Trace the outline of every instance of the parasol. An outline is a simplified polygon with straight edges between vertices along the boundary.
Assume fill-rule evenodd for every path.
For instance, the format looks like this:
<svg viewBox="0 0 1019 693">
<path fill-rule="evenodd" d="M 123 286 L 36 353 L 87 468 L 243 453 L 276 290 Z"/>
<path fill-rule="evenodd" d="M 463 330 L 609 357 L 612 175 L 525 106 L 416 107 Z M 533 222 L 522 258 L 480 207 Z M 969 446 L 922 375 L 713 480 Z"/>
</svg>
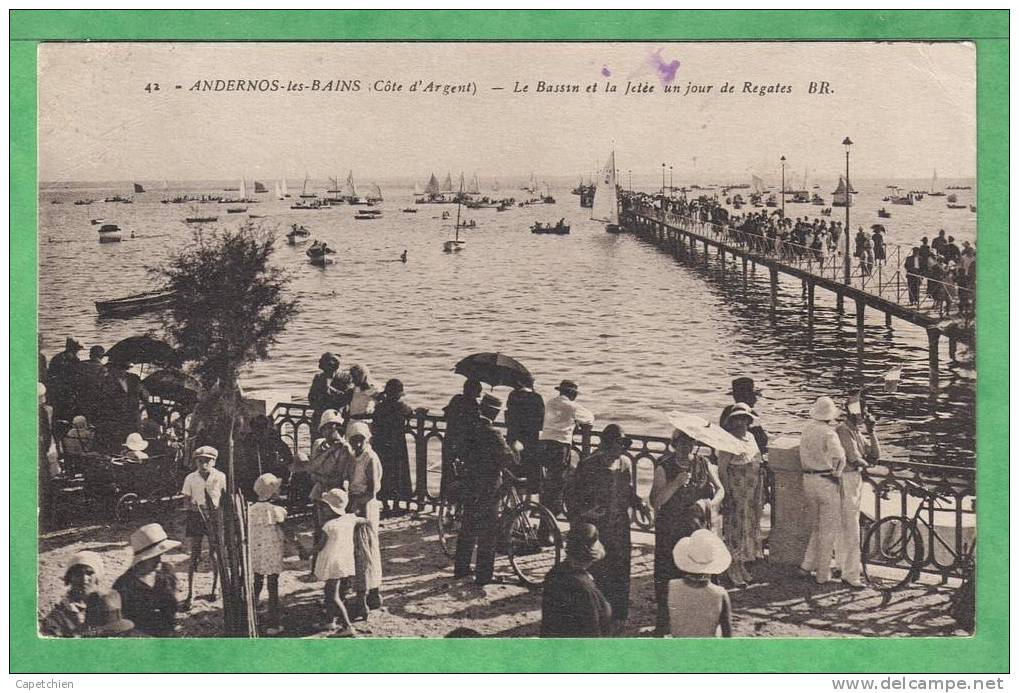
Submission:
<svg viewBox="0 0 1019 693">
<path fill-rule="evenodd" d="M 523 385 L 529 387 L 533 385 L 533 377 L 525 366 L 515 359 L 507 355 L 495 352 L 482 352 L 468 356 L 455 365 L 454 372 L 469 379 L 475 379 L 492 386 L 502 385 L 512 387 Z"/>
<path fill-rule="evenodd" d="M 180 366 L 181 358 L 177 350 L 165 342 L 145 334 L 124 339 L 112 346 L 106 354 L 110 362 L 125 362 L 133 364 L 150 364 L 164 366 Z"/>
<path fill-rule="evenodd" d="M 698 416 L 677 412 L 670 412 L 667 417 L 669 421 L 674 427 L 698 442 L 717 451 L 723 451 L 735 454 L 743 453 L 746 449 L 744 443 L 736 438 L 719 426 L 713 424 Z"/>
<path fill-rule="evenodd" d="M 165 399 L 169 399 L 182 404 L 196 403 L 201 387 L 199 380 L 176 368 L 166 368 L 152 373 L 141 382 L 149 393 Z"/>
</svg>

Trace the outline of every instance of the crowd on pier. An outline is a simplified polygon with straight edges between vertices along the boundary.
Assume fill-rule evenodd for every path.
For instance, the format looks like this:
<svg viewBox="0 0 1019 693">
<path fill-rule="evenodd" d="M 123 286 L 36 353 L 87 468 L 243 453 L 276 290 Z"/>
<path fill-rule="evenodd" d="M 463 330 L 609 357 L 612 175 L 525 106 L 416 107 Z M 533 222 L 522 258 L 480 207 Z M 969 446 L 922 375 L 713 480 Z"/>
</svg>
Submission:
<svg viewBox="0 0 1019 693">
<path fill-rule="evenodd" d="M 485 585 L 495 581 L 499 491 L 505 479 L 512 478 L 567 526 L 564 560 L 548 573 L 543 587 L 541 633 L 546 636 L 608 636 L 620 633 L 630 617 L 631 511 L 655 513 L 654 581 L 657 610 L 655 633 L 662 636 L 705 637 L 731 634 L 729 591 L 749 586 L 765 556 L 760 524 L 766 496 L 768 435 L 756 409 L 760 392 L 751 377 L 732 381 L 732 402 L 720 413 L 717 424 L 678 414 L 672 417 L 671 451 L 657 463 L 648 500 L 638 497 L 627 452 L 634 444 L 617 423 L 601 427 L 595 452 L 577 461 L 572 446 L 576 427 L 596 425 L 575 380 L 563 379 L 547 399 L 535 390 L 533 379 L 521 377 L 505 402 L 471 378 L 445 407 L 441 494 L 455 494 L 464 507 L 452 578 Z M 382 607 L 384 536 L 380 531 L 381 518 L 405 512 L 413 490 L 405 435 L 411 414 L 400 379 L 390 379 L 379 389 L 363 364 L 343 368 L 339 356 L 327 352 L 321 357 L 308 394 L 315 439 L 309 454 L 294 454 L 264 416 L 241 429 L 234 455 L 235 484 L 248 496 L 248 537 L 255 604 L 268 588 L 267 635 L 282 635 L 286 607 L 278 591 L 285 551 L 294 546 L 323 588 L 324 625 L 340 636 L 354 634 L 353 623 Z M 132 405 L 138 428 L 124 432 L 119 452 L 131 462 L 145 465 L 151 441 L 162 440 L 176 459 L 191 466 L 181 488 L 190 555 L 187 596 L 179 601 L 177 578 L 162 558 L 180 545 L 156 522 L 141 526 L 129 537 L 133 557 L 130 568 L 108 587 L 102 555 L 86 551 L 74 555 L 66 567 L 67 595 L 42 620 L 42 633 L 59 636 L 127 634 L 173 636 L 177 614 L 190 610 L 204 541 L 227 486 L 219 450 L 204 443 L 186 455 L 172 445 L 176 433 L 139 398 Z M 803 427 L 800 452 L 812 534 L 801 566 L 803 577 L 823 584 L 833 579 L 833 566 L 845 584 L 862 588 L 859 541 L 861 470 L 881 456 L 878 440 L 862 392 L 848 393 L 841 409 L 830 396 L 817 399 Z M 72 339 L 46 370 L 47 424 L 39 436 L 42 465 L 53 435 L 72 437 L 89 428 L 56 417 L 87 417 L 85 399 L 60 400 L 62 361 L 73 360 L 81 345 Z M 296 496 L 312 503 L 313 543 L 310 552 L 297 542 L 287 510 Z M 718 425 L 731 437 L 725 446 L 717 444 Z M 503 415 L 506 433 L 494 423 Z M 289 496 L 286 508 L 279 500 L 282 491 Z"/>
<path fill-rule="evenodd" d="M 960 244 L 942 228 L 932 241 L 925 236 L 918 245 L 907 248 L 905 257 L 891 250 L 884 225 L 874 223 L 868 232 L 860 225 L 846 244 L 848 231 L 841 222 L 828 218 L 786 217 L 777 209 L 738 213 L 731 211 L 718 200 L 704 196 L 691 200 L 643 194 L 633 194 L 624 198 L 624 209 L 640 204 L 656 207 L 672 214 L 718 225 L 730 243 L 757 253 L 770 255 L 787 262 L 813 264 L 822 269 L 842 270 L 847 246 L 857 270 L 872 286 L 876 268 L 888 267 L 889 262 L 902 264 L 884 271 L 879 281 L 890 284 L 897 269 L 904 272 L 908 303 L 919 307 L 923 295 L 930 299 L 932 307 L 941 317 L 955 315 L 967 318 L 973 317 L 976 273 L 976 250 L 968 240 Z"/>
</svg>

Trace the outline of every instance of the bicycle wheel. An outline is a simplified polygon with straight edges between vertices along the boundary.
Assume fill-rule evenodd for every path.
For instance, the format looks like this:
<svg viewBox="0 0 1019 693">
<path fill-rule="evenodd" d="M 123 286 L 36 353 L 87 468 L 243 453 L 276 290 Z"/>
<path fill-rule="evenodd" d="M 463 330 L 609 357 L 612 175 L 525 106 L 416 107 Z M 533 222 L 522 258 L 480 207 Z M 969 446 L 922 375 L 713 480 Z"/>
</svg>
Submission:
<svg viewBox="0 0 1019 693">
<path fill-rule="evenodd" d="M 923 559 L 923 544 L 922 539 L 915 525 L 905 516 L 891 516 L 883 518 L 869 528 L 864 540 L 862 550 L 862 566 L 864 576 L 873 588 L 882 591 L 890 591 L 903 586 L 916 578 Z"/>
<path fill-rule="evenodd" d="M 523 585 L 530 587 L 541 586 L 548 572 L 561 562 L 562 534 L 556 521 L 549 510 L 539 503 L 525 501 L 512 510 L 506 521 L 506 550 L 512 569 Z"/>
<path fill-rule="evenodd" d="M 461 530 L 463 511 L 462 501 L 452 500 L 445 496 L 440 499 L 438 510 L 438 536 L 441 549 L 447 557 L 453 558 L 455 554 L 457 538 Z"/>
</svg>

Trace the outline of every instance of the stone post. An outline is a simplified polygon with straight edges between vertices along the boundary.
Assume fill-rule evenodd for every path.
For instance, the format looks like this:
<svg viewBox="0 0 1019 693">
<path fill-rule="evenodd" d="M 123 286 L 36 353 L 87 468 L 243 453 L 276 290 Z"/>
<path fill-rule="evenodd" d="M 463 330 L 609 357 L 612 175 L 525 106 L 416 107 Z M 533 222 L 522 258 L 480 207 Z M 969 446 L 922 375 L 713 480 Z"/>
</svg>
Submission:
<svg viewBox="0 0 1019 693">
<path fill-rule="evenodd" d="M 775 506 L 772 510 L 773 523 L 769 540 L 769 562 L 799 566 L 803 559 L 809 538 L 810 530 L 802 484 L 803 477 L 799 455 L 799 439 L 784 436 L 769 442 L 768 463 L 773 476 L 773 502 Z"/>
</svg>

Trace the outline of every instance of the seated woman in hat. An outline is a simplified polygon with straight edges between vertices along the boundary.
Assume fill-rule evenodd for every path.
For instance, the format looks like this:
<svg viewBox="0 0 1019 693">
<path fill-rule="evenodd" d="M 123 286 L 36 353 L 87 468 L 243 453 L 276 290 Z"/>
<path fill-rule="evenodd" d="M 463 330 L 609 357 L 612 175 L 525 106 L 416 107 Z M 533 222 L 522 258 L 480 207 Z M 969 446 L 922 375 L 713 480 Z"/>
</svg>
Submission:
<svg viewBox="0 0 1019 693">
<path fill-rule="evenodd" d="M 655 512 L 655 538 L 654 579 L 657 608 L 656 635 L 665 635 L 669 630 L 668 591 L 669 580 L 681 577 L 673 558 L 673 549 L 679 540 L 702 528 L 711 529 L 713 511 L 719 508 L 725 495 L 717 470 L 706 455 L 694 455 L 695 439 L 677 427 L 672 434 L 672 452 L 661 459 L 655 470 L 650 496 L 650 502 Z"/>
<path fill-rule="evenodd" d="M 83 551 L 74 554 L 68 564 L 64 577 L 68 590 L 64 597 L 44 618 L 40 627 L 40 633 L 45 636 L 64 637 L 77 637 L 82 635 L 86 618 L 86 602 L 90 594 L 98 589 L 104 573 L 103 559 L 96 553 L 91 551 Z"/>
<path fill-rule="evenodd" d="M 540 636 L 545 637 L 598 637 L 611 635 L 611 606 L 588 571 L 591 565 L 604 558 L 605 550 L 599 540 L 598 530 L 592 524 L 578 523 L 568 533 L 566 547 L 566 559 L 547 574 L 543 586 Z"/>
<path fill-rule="evenodd" d="M 177 609 L 176 590 L 176 578 L 171 568 L 162 561 L 163 554 L 180 546 L 181 542 L 169 539 L 160 524 L 152 523 L 141 527 L 131 535 L 130 542 L 133 554 L 131 567 L 114 582 L 113 588 L 119 592 L 122 601 L 124 617 L 133 621 L 139 634 L 154 636 L 173 636 Z"/>
<path fill-rule="evenodd" d="M 680 539 L 673 551 L 675 565 L 682 572 L 683 578 L 669 581 L 668 602 L 670 617 L 670 632 L 673 637 L 716 637 L 720 633 L 722 637 L 731 637 L 732 633 L 730 601 L 727 590 L 711 582 L 710 577 L 724 572 L 730 566 L 731 556 L 724 543 L 709 529 L 698 529 L 691 536 Z"/>
<path fill-rule="evenodd" d="M 86 609 L 86 622 L 84 636 L 89 637 L 130 637 L 134 628 L 133 621 L 122 617 L 122 600 L 116 589 L 103 592 L 95 592 L 88 597 Z"/>
</svg>

